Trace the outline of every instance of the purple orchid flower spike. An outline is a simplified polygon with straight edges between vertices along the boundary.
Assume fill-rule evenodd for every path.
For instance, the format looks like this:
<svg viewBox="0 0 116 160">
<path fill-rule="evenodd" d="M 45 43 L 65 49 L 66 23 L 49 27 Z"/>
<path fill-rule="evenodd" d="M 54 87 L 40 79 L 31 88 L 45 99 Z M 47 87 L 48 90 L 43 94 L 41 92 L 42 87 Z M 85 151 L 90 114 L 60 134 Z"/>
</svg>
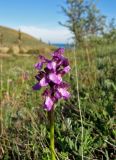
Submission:
<svg viewBox="0 0 116 160">
<path fill-rule="evenodd" d="M 70 69 L 70 68 L 68 59 L 63 56 L 64 50 L 63 48 L 58 48 L 52 55 L 52 59 L 50 60 L 47 59 L 43 56 L 39 56 L 39 61 L 36 65 L 35 63 L 35 68 L 40 72 L 34 77 L 37 79 L 38 83 L 33 86 L 33 90 L 40 90 L 41 88 L 42 87 L 49 86 L 49 89 L 46 89 L 43 94 L 43 95 L 45 98 L 44 105 L 44 109 L 48 111 L 49 111 L 53 108 L 55 103 L 60 99 L 67 99 L 70 97 L 70 93 L 66 90 L 70 87 L 69 86 L 65 81 L 64 83 L 62 77 L 71 70 Z"/>
</svg>

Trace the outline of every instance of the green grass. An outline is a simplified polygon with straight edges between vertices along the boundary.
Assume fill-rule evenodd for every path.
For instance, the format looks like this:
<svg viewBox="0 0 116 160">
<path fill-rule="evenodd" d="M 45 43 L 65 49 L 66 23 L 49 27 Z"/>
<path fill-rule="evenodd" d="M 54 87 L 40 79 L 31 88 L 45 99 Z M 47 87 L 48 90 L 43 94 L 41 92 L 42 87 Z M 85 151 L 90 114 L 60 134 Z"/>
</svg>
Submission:
<svg viewBox="0 0 116 160">
<path fill-rule="evenodd" d="M 95 159 L 100 160 L 104 159 L 109 160 L 115 160 L 116 148 L 115 139 L 116 135 L 115 124 L 115 111 L 116 77 L 116 50 L 115 45 L 113 45 L 76 50 L 76 57 L 73 51 L 67 51 L 66 54 L 70 61 L 71 67 L 71 73 L 64 78 L 72 85 L 70 86 L 71 98 L 67 101 L 60 101 L 57 106 L 55 113 L 55 144 L 57 159 L 62 160 L 81 160 L 83 155 L 83 160 L 91 160 Z M 12 56 L 8 58 L 1 59 L 1 94 L 0 92 L 1 100 L 1 137 L 0 142 L 3 154 L 1 156 L 3 160 L 13 160 L 17 159 L 22 160 L 50 160 L 49 141 L 49 126 L 47 118 L 47 114 L 42 107 L 43 99 L 41 96 L 42 91 L 38 91 L 36 92 L 32 91 L 32 86 L 36 83 L 34 76 L 36 72 L 33 66 L 37 61 L 37 56 L 23 57 Z M 77 90 L 77 79 L 78 81 L 79 90 Z M 80 117 L 80 109 L 82 113 L 82 117 Z M 83 136 L 82 133 L 82 124 L 83 126 Z M 80 101 L 80 107 L 78 106 Z M 79 91 L 79 98 L 78 96 L 78 92 Z"/>
</svg>

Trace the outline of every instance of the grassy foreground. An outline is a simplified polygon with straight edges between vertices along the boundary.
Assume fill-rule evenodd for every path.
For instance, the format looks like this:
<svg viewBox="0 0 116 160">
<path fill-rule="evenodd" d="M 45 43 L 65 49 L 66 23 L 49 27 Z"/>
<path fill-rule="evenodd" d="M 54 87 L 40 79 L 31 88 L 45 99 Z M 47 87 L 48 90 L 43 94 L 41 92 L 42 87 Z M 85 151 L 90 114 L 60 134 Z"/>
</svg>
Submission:
<svg viewBox="0 0 116 160">
<path fill-rule="evenodd" d="M 72 97 L 67 101 L 61 101 L 57 106 L 55 113 L 55 145 L 57 157 L 58 160 L 82 160 L 82 156 L 84 160 L 94 160 L 92 159 L 100 160 L 104 159 L 109 160 L 114 160 L 116 157 L 116 148 L 115 139 L 116 135 L 115 120 L 116 106 L 115 102 L 116 86 L 116 47 L 112 45 L 110 46 L 105 46 L 93 48 L 86 48 L 82 50 L 68 51 L 64 54 L 70 59 L 71 68 L 71 72 L 65 79 L 71 84 L 70 90 Z M 50 160 L 49 141 L 49 125 L 47 119 L 47 114 L 41 106 L 43 99 L 40 95 L 43 91 L 33 92 L 32 87 L 35 82 L 34 76 L 36 72 L 33 66 L 37 61 L 37 55 L 32 55 L 27 57 L 10 56 L 10 57 L 1 59 L 1 81 L 0 79 L 1 86 L 0 99 L 1 103 L 0 112 L 0 151 L 0 158 L 4 160 Z"/>
</svg>

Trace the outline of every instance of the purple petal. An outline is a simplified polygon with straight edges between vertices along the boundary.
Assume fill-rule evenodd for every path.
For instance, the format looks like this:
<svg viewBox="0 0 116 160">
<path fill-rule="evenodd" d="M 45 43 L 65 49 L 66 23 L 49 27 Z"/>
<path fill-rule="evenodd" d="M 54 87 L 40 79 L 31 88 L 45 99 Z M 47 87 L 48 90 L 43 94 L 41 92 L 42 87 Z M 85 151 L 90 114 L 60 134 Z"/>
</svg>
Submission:
<svg viewBox="0 0 116 160">
<path fill-rule="evenodd" d="M 62 59 L 63 63 L 62 65 L 65 67 L 69 65 L 69 62 L 67 58 L 63 57 Z"/>
<path fill-rule="evenodd" d="M 41 70 L 43 66 L 43 64 L 47 62 L 48 61 L 44 56 L 40 55 L 38 57 L 40 61 L 40 62 L 35 64 L 35 68 L 39 70 Z"/>
<path fill-rule="evenodd" d="M 58 90 L 60 94 L 61 94 L 64 99 L 68 99 L 70 97 L 70 93 L 64 88 L 59 88 Z"/>
<path fill-rule="evenodd" d="M 61 94 L 57 91 L 55 93 L 55 98 L 57 99 L 61 99 L 62 98 Z"/>
<path fill-rule="evenodd" d="M 58 57 L 60 57 L 64 52 L 64 48 L 60 48 L 56 50 L 53 54 L 53 56 Z"/>
<path fill-rule="evenodd" d="M 50 70 L 54 70 L 55 72 L 56 68 L 56 62 L 52 61 L 47 64 L 47 68 Z"/>
<path fill-rule="evenodd" d="M 45 72 L 41 71 L 34 77 L 39 81 L 45 76 Z"/>
<path fill-rule="evenodd" d="M 37 63 L 34 65 L 36 69 L 41 70 L 43 66 L 43 62 L 38 62 L 40 63 Z"/>
<path fill-rule="evenodd" d="M 57 75 L 56 73 L 50 73 L 49 75 L 49 79 L 56 84 L 60 84 L 62 82 L 62 78 L 60 74 Z"/>
<path fill-rule="evenodd" d="M 45 63 L 47 59 L 43 56 L 41 55 L 39 55 L 38 58 L 39 58 L 41 62 Z"/>
<path fill-rule="evenodd" d="M 71 67 L 70 69 L 70 66 L 66 66 L 68 67 L 64 67 L 63 69 L 58 70 L 57 74 L 58 73 L 62 75 L 62 76 L 70 71 Z"/>
<path fill-rule="evenodd" d="M 39 83 L 36 84 L 32 87 L 34 91 L 35 90 L 39 90 L 41 87 Z"/>
<path fill-rule="evenodd" d="M 63 54 L 65 49 L 63 48 L 59 48 L 58 51 L 60 54 Z"/>
<path fill-rule="evenodd" d="M 40 86 L 47 86 L 48 84 L 48 83 L 45 77 L 43 77 L 40 81 L 40 83 L 39 81 Z"/>
<path fill-rule="evenodd" d="M 44 104 L 44 108 L 48 111 L 50 111 L 52 108 L 54 103 L 52 99 L 48 96 L 47 96 Z"/>
<path fill-rule="evenodd" d="M 69 65 L 67 66 L 62 70 L 66 73 L 68 73 L 70 70 L 71 69 Z"/>
</svg>

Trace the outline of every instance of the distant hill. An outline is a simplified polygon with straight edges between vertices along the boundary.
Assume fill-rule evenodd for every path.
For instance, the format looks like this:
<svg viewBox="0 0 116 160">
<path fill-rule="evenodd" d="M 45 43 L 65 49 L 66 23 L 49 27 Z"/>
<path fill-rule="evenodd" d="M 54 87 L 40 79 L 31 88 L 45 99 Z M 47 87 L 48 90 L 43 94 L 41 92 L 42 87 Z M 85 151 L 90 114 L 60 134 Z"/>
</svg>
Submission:
<svg viewBox="0 0 116 160">
<path fill-rule="evenodd" d="M 45 43 L 40 40 L 37 39 L 23 32 L 17 31 L 13 29 L 7 27 L 1 26 L 0 27 L 0 48 L 1 46 L 4 47 L 9 47 L 9 48 L 13 46 L 19 46 L 19 37 L 21 37 L 20 44 L 21 48 L 25 49 L 26 50 L 32 50 L 36 49 L 41 50 L 50 50 L 52 47 Z"/>
</svg>

